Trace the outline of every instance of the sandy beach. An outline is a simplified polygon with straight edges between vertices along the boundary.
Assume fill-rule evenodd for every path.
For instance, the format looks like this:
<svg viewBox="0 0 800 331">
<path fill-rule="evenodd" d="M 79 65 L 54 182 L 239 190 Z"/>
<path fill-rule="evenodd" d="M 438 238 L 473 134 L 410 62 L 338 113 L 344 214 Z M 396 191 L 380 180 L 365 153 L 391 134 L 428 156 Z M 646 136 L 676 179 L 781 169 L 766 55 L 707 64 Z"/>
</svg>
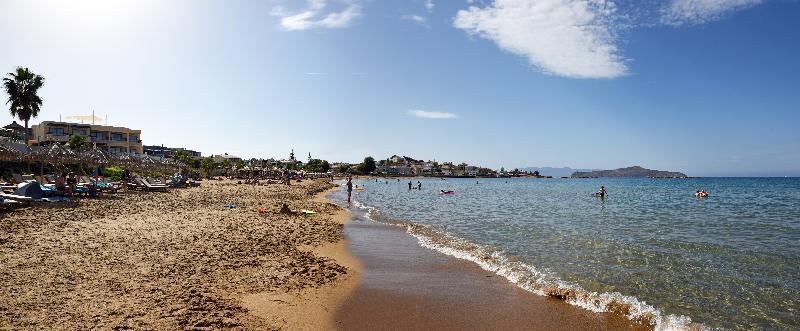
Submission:
<svg viewBox="0 0 800 331">
<path fill-rule="evenodd" d="M 617 316 L 587 312 L 551 298 L 540 297 L 524 291 L 470 263 L 427 250 L 401 229 L 360 219 L 324 198 L 337 188 L 326 181 L 307 181 L 288 187 L 282 185 L 254 186 L 225 181 L 205 181 L 201 188 L 179 189 L 164 193 L 125 193 L 99 199 L 84 199 L 70 204 L 22 208 L 0 214 L 0 329 L 158 329 L 163 330 L 264 329 L 308 330 L 349 329 L 640 329 L 644 328 Z M 313 216 L 276 213 L 285 202 L 293 212 L 305 209 L 318 212 Z M 273 211 L 266 221 L 257 212 L 262 207 Z"/>
<path fill-rule="evenodd" d="M 0 329 L 199 329 L 264 329 L 329 328 L 327 315 L 312 313 L 331 311 L 350 291 L 358 266 L 349 257 L 341 239 L 342 222 L 348 220 L 343 210 L 313 196 L 333 187 L 327 182 L 305 182 L 290 188 L 280 185 L 260 186 L 238 185 L 232 182 L 205 181 L 200 188 L 173 190 L 167 193 L 125 193 L 109 198 L 80 200 L 71 204 L 23 208 L 0 214 Z M 313 216 L 271 214 L 265 223 L 256 210 L 261 207 L 277 211 L 283 202 L 293 210 L 309 209 L 319 213 Z M 228 203 L 235 203 L 237 208 L 229 209 Z M 286 306 L 301 308 L 302 313 Z"/>
</svg>

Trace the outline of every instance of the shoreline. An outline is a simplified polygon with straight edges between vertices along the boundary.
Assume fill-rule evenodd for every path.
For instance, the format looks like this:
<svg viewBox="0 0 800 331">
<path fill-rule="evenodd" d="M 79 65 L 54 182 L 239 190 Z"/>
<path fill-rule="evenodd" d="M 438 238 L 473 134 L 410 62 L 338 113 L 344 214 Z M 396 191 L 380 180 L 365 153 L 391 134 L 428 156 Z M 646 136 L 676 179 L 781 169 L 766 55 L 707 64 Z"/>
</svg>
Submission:
<svg viewBox="0 0 800 331">
<path fill-rule="evenodd" d="M 548 330 L 599 329 L 608 330 L 648 330 L 652 328 L 612 313 L 597 313 L 571 305 L 561 300 L 528 292 L 500 276 L 481 268 L 478 264 L 451 256 L 425 247 L 404 228 L 367 219 L 357 208 L 353 213 L 353 220 L 343 229 L 351 252 L 363 265 L 356 288 L 337 310 L 335 319 L 341 329 L 367 330 L 400 328 L 413 330 L 446 329 L 525 329 Z"/>
<path fill-rule="evenodd" d="M 363 266 L 357 258 L 353 256 L 348 248 L 348 240 L 340 234 L 341 238 L 336 243 L 328 243 L 314 247 L 303 247 L 324 258 L 330 259 L 347 268 L 347 273 L 330 283 L 317 288 L 305 289 L 297 293 L 280 293 L 268 292 L 249 294 L 242 297 L 243 305 L 253 314 L 271 318 L 279 318 L 283 323 L 283 327 L 290 330 L 304 329 L 309 330 L 328 330 L 337 328 L 338 323 L 335 319 L 335 313 L 338 309 L 352 294 L 356 289 L 363 271 Z M 347 209 L 339 207 L 331 216 L 333 221 L 344 226 L 351 221 L 352 215 Z M 333 203 L 327 197 L 340 189 L 339 185 L 325 191 L 317 193 L 312 200 L 322 203 Z"/>
<path fill-rule="evenodd" d="M 644 329 L 629 321 L 573 307 L 562 301 L 529 293 L 472 263 L 426 248 L 404 229 L 365 219 L 360 210 L 337 206 L 332 196 L 342 188 L 323 181 L 307 181 L 288 187 L 281 185 L 255 186 L 225 182 L 204 182 L 203 187 L 172 190 L 166 193 L 123 193 L 108 198 L 84 199 L 65 205 L 35 206 L 0 214 L 0 329 L 109 329 L 113 328 L 202 330 L 235 328 L 254 329 L 410 329 Z M 319 212 L 314 216 L 276 213 L 283 202 L 293 210 L 310 209 Z M 274 212 L 265 221 L 256 210 L 264 206 Z"/>
</svg>

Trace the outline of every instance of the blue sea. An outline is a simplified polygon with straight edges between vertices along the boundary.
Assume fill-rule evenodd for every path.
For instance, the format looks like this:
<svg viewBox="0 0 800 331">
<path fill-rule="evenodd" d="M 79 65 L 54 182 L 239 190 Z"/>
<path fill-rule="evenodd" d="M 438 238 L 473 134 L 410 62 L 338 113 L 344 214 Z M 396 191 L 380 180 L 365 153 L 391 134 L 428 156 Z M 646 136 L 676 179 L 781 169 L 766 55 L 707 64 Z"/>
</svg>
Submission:
<svg viewBox="0 0 800 331">
<path fill-rule="evenodd" d="M 354 191 L 352 207 L 365 209 L 372 220 L 403 226 L 426 247 L 473 262 L 536 294 L 560 297 L 571 304 L 599 312 L 611 312 L 651 324 L 657 329 L 719 328 L 726 329 L 776 329 L 797 330 L 800 326 L 800 178 L 708 178 L 686 179 L 607 178 L 587 179 L 427 179 L 412 179 L 415 187 L 420 180 L 423 189 L 408 190 L 408 179 L 355 180 L 364 190 Z M 601 199 L 591 195 L 603 184 L 609 195 Z M 692 193 L 702 189 L 710 193 L 710 197 L 698 199 Z M 340 192 L 333 198 L 346 201 L 346 193 Z M 442 195 L 439 190 L 452 190 L 456 194 Z"/>
</svg>

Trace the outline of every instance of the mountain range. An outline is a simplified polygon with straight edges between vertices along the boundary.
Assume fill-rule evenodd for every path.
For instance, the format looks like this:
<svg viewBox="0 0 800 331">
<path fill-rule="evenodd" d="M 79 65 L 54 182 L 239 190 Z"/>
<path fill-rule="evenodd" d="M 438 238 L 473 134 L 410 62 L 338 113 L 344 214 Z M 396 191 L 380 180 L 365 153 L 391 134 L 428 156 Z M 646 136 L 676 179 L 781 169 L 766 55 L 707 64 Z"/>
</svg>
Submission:
<svg viewBox="0 0 800 331">
<path fill-rule="evenodd" d="M 631 166 L 633 167 L 622 168 L 611 170 L 590 171 L 586 172 L 582 171 L 575 172 L 569 177 L 576 178 L 609 177 L 646 177 L 669 178 L 685 178 L 688 176 L 679 172 L 675 172 L 655 170 L 648 169 L 638 166 Z"/>
</svg>

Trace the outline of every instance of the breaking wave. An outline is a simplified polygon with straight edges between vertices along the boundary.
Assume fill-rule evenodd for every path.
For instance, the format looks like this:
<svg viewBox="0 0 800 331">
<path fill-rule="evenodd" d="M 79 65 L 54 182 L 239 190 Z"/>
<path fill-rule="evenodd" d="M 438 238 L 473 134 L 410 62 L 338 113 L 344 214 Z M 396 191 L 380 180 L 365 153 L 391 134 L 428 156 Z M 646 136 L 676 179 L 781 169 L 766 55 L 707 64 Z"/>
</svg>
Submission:
<svg viewBox="0 0 800 331">
<path fill-rule="evenodd" d="M 519 287 L 534 294 L 556 298 L 578 307 L 594 312 L 616 314 L 645 325 L 649 325 L 654 330 L 707 330 L 704 325 L 692 322 L 691 317 L 668 314 L 634 297 L 616 292 L 596 292 L 587 290 L 575 283 L 563 281 L 551 273 L 521 262 L 515 257 L 501 250 L 485 245 L 477 244 L 427 226 L 407 221 L 396 220 L 384 215 L 377 209 L 353 200 L 353 206 L 366 212 L 366 218 L 373 221 L 405 228 L 408 233 L 417 239 L 421 246 L 456 258 L 473 262 L 485 270 L 502 277 Z"/>
</svg>

